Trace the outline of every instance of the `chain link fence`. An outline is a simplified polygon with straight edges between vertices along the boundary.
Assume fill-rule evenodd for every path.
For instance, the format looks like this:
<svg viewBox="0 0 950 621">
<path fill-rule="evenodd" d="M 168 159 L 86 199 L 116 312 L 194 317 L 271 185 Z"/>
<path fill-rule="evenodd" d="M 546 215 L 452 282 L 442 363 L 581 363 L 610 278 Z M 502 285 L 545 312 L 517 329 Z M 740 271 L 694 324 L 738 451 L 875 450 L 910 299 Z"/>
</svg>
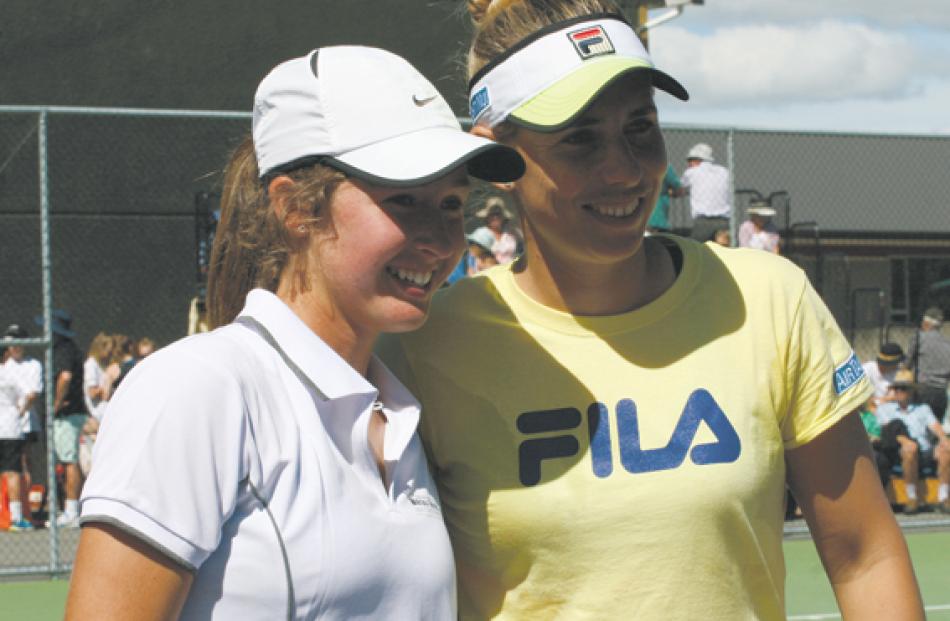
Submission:
<svg viewBox="0 0 950 621">
<path fill-rule="evenodd" d="M 162 347 L 195 327 L 224 165 L 229 153 L 250 130 L 249 114 L 193 111 L 123 110 L 0 106 L 0 241 L 3 294 L 0 298 L 0 325 L 15 323 L 29 327 L 34 338 L 22 342 L 44 365 L 49 386 L 51 339 L 33 319 L 50 315 L 53 308 L 70 311 L 79 348 L 85 352 L 97 332 L 149 338 Z M 819 134 L 673 126 L 664 128 L 671 165 L 681 175 L 689 149 L 698 142 L 710 145 L 717 161 L 732 171 L 734 207 L 730 225 L 733 239 L 751 201 L 767 201 L 775 210 L 774 222 L 780 234 L 782 253 L 806 270 L 863 360 L 871 360 L 883 340 L 895 340 L 906 348 L 925 308 L 936 305 L 950 311 L 950 266 L 950 219 L 942 175 L 950 158 L 950 137 Z M 40 528 L 31 532 L 0 532 L 0 574 L 59 573 L 69 570 L 78 537 L 77 529 Z M 51 453 L 45 430 L 30 457 L 33 480 L 46 486 L 45 502 L 61 506 L 63 485 L 49 461 Z M 692 226 L 688 196 L 673 199 L 669 221 L 675 233 L 688 234 Z M 480 184 L 468 206 L 469 229 L 479 223 L 473 214 L 492 190 Z M 49 430 L 49 390 L 40 406 Z M 45 503 L 35 517 L 43 522 Z"/>
</svg>

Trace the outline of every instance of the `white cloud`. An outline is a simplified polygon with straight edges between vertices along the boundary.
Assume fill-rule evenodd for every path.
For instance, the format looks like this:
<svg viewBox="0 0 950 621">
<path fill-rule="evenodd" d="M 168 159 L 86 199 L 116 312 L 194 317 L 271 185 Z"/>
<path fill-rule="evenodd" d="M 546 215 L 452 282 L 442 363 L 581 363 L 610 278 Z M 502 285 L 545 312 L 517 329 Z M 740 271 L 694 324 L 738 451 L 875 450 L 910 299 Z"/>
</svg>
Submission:
<svg viewBox="0 0 950 621">
<path fill-rule="evenodd" d="M 669 25 L 651 32 L 651 52 L 658 66 L 668 71 L 685 84 L 696 102 L 703 104 L 747 104 L 769 106 L 783 103 L 846 100 L 857 98 L 894 99 L 914 94 L 920 80 L 909 69 L 922 66 L 917 61 L 919 54 L 904 34 L 884 32 L 864 25 L 828 20 L 812 25 L 781 26 L 777 25 L 744 26 L 720 28 L 707 36 Z"/>
<path fill-rule="evenodd" d="M 687 12 L 688 17 L 715 22 L 727 21 L 733 23 L 738 19 L 747 22 L 761 20 L 779 20 L 786 23 L 798 21 L 811 21 L 832 18 L 860 19 L 884 25 L 905 24 L 921 24 L 933 27 L 950 27 L 950 6 L 946 0 L 904 0 L 898 3 L 891 0 L 708 0 L 704 6 L 688 7 Z"/>
<path fill-rule="evenodd" d="M 751 104 L 719 105 L 707 105 L 697 102 L 682 103 L 668 96 L 657 97 L 662 124 L 684 124 L 700 126 L 724 126 L 740 128 L 751 128 L 871 133 L 950 134 L 950 116 L 947 112 L 947 103 L 950 99 L 950 82 L 933 82 L 926 83 L 917 95 L 899 100 L 861 99 L 842 102 L 792 102 L 768 107 Z"/>
</svg>

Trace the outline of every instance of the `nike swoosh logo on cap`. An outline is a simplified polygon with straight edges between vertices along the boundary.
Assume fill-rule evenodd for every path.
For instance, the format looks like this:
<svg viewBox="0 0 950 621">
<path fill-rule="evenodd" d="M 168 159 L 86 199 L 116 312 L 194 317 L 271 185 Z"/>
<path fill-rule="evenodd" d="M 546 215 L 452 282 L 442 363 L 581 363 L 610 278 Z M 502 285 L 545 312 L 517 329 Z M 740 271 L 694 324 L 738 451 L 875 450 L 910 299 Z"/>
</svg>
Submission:
<svg viewBox="0 0 950 621">
<path fill-rule="evenodd" d="M 412 97 L 413 101 L 416 106 L 420 107 L 424 106 L 433 101 L 439 96 L 437 95 L 433 95 L 429 97 L 425 98 L 421 98 L 414 94 Z"/>
</svg>

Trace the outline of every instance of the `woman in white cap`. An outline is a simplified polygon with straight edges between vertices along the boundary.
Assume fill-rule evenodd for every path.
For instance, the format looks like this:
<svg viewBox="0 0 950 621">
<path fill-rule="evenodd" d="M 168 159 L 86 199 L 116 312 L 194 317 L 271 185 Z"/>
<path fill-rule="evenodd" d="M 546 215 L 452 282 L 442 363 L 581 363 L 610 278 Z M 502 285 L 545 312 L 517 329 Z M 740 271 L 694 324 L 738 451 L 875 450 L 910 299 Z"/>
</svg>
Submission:
<svg viewBox="0 0 950 621">
<path fill-rule="evenodd" d="M 775 209 L 771 207 L 765 202 L 753 202 L 746 210 L 748 218 L 740 227 L 738 232 L 739 246 L 762 250 L 775 254 L 779 254 L 780 246 L 780 236 L 772 220 L 776 213 Z"/>
<path fill-rule="evenodd" d="M 855 355 L 800 269 L 776 256 L 738 251 L 666 235 L 643 236 L 668 160 L 653 98 L 654 87 L 685 100 L 684 87 L 657 69 L 615 4 L 602 0 L 469 0 L 476 24 L 469 60 L 473 132 L 515 147 L 527 161 L 527 173 L 510 188 L 521 215 L 526 251 L 514 262 L 461 281 L 436 296 L 428 323 L 418 332 L 383 339 L 380 350 L 424 405 L 421 433 L 437 480 L 457 563 L 461 619 L 784 619 L 782 537 L 786 480 L 803 507 L 845 618 L 922 618 L 922 608 L 905 543 L 882 491 L 856 410 L 871 393 Z"/>
<path fill-rule="evenodd" d="M 451 109 L 432 85 L 403 59 L 379 49 L 345 46 L 323 48 L 276 66 L 261 82 L 254 101 L 253 138 L 236 149 L 225 174 L 221 219 L 213 251 L 207 296 L 213 332 L 183 339 L 138 363 L 113 397 L 97 443 L 94 468 L 82 498 L 82 531 L 66 613 L 69 619 L 455 619 L 455 584 L 451 551 L 416 430 L 420 408 L 412 396 L 371 353 L 378 334 L 416 329 L 425 319 L 431 297 L 459 259 L 463 246 L 463 210 L 470 175 L 493 181 L 512 181 L 523 172 L 523 161 L 512 149 L 463 133 Z"/>
</svg>

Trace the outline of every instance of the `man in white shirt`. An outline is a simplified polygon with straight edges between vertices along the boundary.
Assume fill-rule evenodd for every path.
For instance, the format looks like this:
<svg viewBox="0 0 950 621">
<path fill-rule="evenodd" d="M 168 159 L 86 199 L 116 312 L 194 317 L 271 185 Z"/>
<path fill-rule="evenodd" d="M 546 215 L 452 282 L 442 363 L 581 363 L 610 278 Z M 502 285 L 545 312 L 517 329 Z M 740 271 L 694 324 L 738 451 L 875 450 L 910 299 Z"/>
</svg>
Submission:
<svg viewBox="0 0 950 621">
<path fill-rule="evenodd" d="M 725 167 L 714 163 L 712 148 L 708 144 L 700 143 L 692 147 L 687 156 L 687 169 L 681 177 L 682 186 L 689 192 L 690 197 L 691 215 L 693 219 L 692 238 L 702 242 L 711 240 L 718 229 L 729 229 L 729 219 L 732 211 L 731 174 Z"/>
</svg>

